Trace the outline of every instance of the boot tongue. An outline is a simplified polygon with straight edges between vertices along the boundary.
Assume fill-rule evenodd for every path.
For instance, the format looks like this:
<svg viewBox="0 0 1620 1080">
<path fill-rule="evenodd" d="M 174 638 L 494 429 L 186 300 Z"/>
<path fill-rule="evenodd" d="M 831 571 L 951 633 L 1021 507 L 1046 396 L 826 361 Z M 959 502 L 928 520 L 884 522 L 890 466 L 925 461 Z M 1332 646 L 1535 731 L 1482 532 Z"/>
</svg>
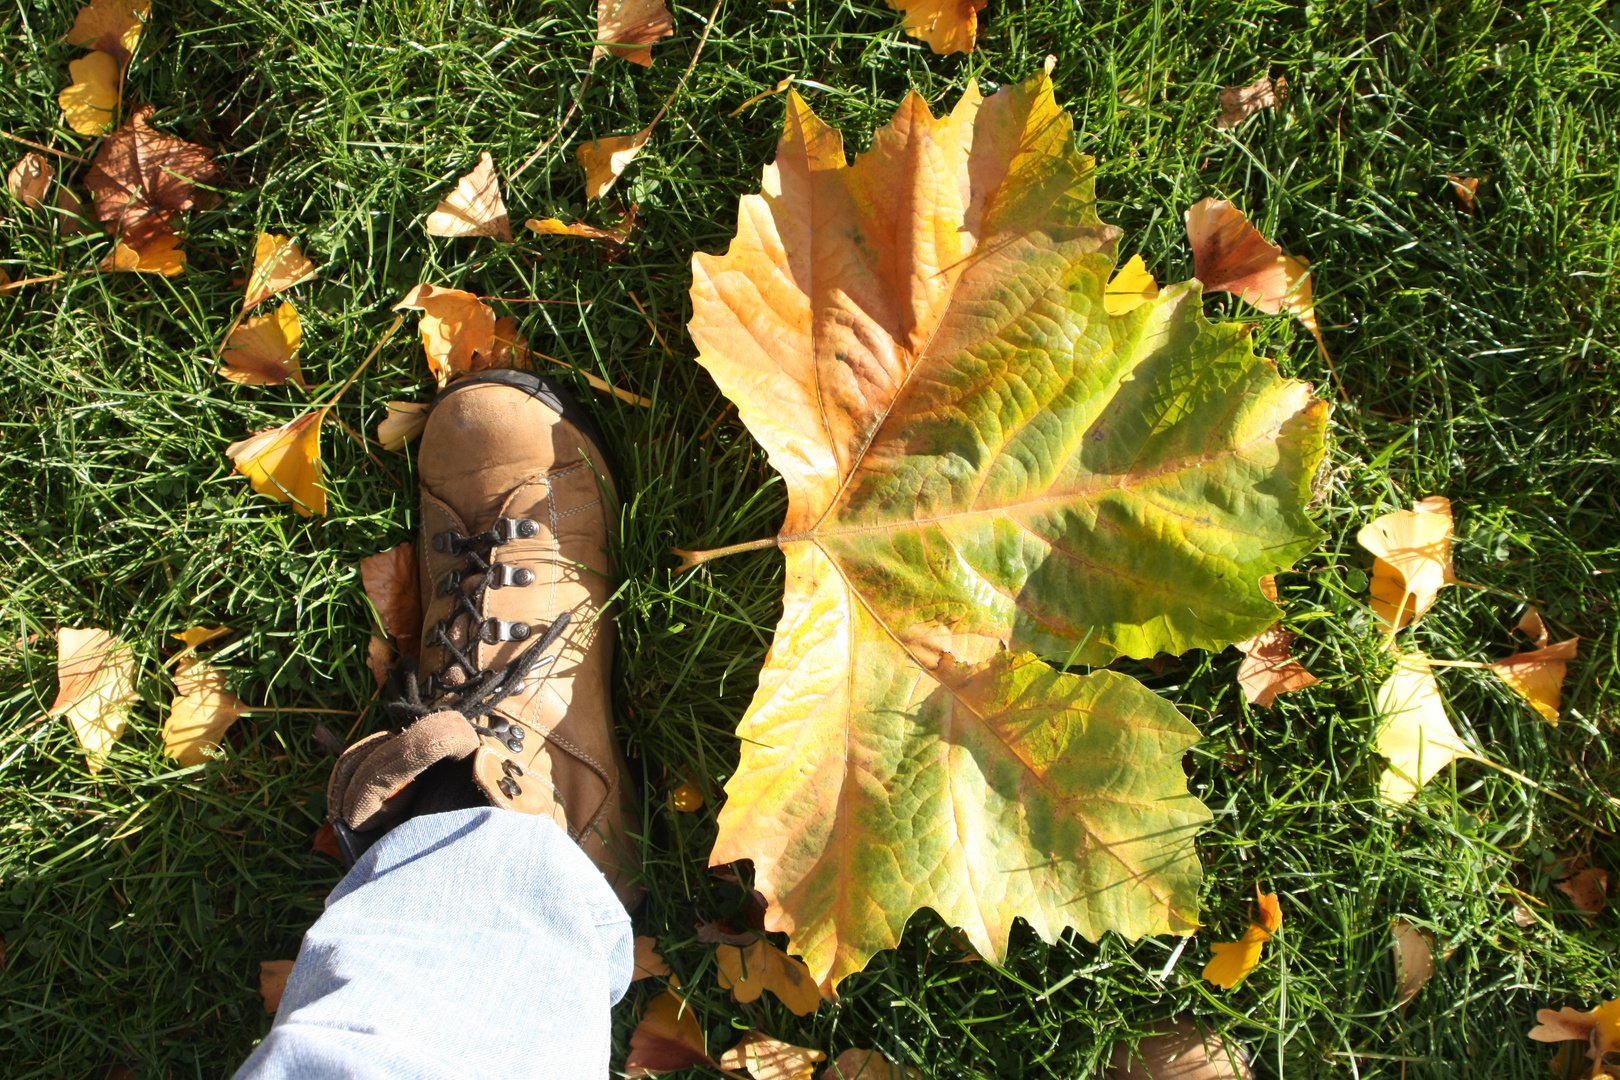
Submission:
<svg viewBox="0 0 1620 1080">
<path fill-rule="evenodd" d="M 420 442 L 419 479 L 425 490 L 448 505 L 473 533 L 490 528 L 511 492 L 528 479 L 582 459 L 583 436 L 540 400 L 502 383 L 472 383 L 444 395 L 433 408 Z"/>
</svg>

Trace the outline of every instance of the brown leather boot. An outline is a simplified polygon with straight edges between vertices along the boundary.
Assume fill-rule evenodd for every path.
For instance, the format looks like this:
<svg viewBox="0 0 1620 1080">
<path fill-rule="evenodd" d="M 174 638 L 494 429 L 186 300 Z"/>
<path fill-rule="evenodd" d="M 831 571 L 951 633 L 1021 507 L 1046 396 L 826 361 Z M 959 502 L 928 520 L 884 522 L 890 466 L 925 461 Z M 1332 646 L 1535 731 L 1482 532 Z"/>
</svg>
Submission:
<svg viewBox="0 0 1620 1080">
<path fill-rule="evenodd" d="M 327 801 L 344 847 L 360 849 L 408 816 L 483 804 L 554 817 L 602 870 L 628 908 L 640 900 L 632 835 L 641 831 L 623 757 L 614 735 L 609 689 L 615 627 L 605 606 L 610 592 L 609 538 L 615 489 L 595 426 L 570 395 L 530 372 L 493 369 L 454 382 L 435 400 L 420 443 L 421 541 L 418 546 L 424 623 L 420 661 L 396 666 L 384 694 L 401 730 L 376 733 L 347 750 L 334 770 Z"/>
</svg>

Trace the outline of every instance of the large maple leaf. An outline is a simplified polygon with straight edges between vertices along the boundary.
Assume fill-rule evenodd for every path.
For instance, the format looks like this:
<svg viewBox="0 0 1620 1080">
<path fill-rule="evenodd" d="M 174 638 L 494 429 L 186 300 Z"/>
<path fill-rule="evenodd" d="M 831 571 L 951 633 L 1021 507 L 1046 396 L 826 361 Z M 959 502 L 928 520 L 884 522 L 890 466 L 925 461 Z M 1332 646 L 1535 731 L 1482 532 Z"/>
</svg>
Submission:
<svg viewBox="0 0 1620 1080">
<path fill-rule="evenodd" d="M 1195 834 L 1211 815 L 1188 791 L 1180 759 L 1199 735 L 1174 707 L 1129 677 L 1105 670 L 1077 676 L 1052 666 L 1224 646 L 1260 633 L 1279 617 L 1259 579 L 1294 563 L 1320 536 L 1305 514 L 1328 407 L 1252 352 L 1243 326 L 1207 322 L 1197 281 L 1171 287 L 1119 318 L 1103 306 L 1118 233 L 1095 215 L 1091 160 L 1073 149 L 1072 124 L 1041 77 L 984 99 L 971 87 L 950 115 L 936 119 L 914 94 L 851 166 L 837 134 L 792 96 L 776 161 L 765 168 L 762 194 L 741 199 L 737 236 L 724 256 L 695 255 L 691 331 L 705 365 L 787 482 L 785 608 L 747 715 L 712 862 L 752 858 L 770 929 L 786 931 L 818 980 L 839 980 L 897 941 L 909 915 L 925 905 L 965 930 L 979 952 L 999 959 L 1016 916 L 1050 942 L 1068 925 L 1086 936 L 1188 933 L 1197 926 Z"/>
</svg>

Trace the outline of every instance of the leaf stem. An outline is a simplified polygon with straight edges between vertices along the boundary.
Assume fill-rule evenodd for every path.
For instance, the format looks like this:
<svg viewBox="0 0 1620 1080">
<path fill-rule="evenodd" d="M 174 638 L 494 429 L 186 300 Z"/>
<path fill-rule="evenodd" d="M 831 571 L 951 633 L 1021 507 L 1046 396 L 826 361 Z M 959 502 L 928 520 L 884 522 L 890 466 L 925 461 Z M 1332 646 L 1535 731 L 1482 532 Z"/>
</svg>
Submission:
<svg viewBox="0 0 1620 1080">
<path fill-rule="evenodd" d="M 321 407 L 323 412 L 335 406 L 347 390 L 397 331 L 402 323 L 404 315 L 397 315 L 382 337 L 372 348 L 361 363 L 339 388 L 331 400 Z"/>
<path fill-rule="evenodd" d="M 88 163 L 84 158 L 25 139 L 0 129 L 0 136 L 42 152 L 49 153 L 80 164 Z"/>
<path fill-rule="evenodd" d="M 584 376 L 591 386 L 601 392 L 610 393 L 624 401 L 649 409 L 652 403 L 650 399 L 616 387 L 592 373 L 550 355 L 531 350 L 530 354 L 571 369 Z"/>
<path fill-rule="evenodd" d="M 685 572 L 713 559 L 733 554 L 765 549 L 779 546 L 780 537 L 769 537 L 717 548 L 699 551 L 692 551 L 681 549 L 672 549 L 673 553 L 681 557 L 681 562 L 676 573 Z"/>
</svg>

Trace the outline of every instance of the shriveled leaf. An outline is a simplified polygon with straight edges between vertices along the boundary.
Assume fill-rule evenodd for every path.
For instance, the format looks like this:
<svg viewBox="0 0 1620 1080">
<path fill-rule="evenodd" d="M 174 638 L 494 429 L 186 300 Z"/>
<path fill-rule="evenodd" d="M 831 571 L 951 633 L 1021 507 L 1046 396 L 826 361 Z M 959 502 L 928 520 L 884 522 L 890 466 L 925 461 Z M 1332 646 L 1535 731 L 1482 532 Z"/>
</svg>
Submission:
<svg viewBox="0 0 1620 1080">
<path fill-rule="evenodd" d="M 1105 309 L 1111 316 L 1124 316 L 1144 303 L 1157 299 L 1160 289 L 1153 276 L 1147 269 L 1140 255 L 1133 255 L 1115 274 L 1106 287 L 1104 298 Z"/>
<path fill-rule="evenodd" d="M 1517 629 L 1531 639 L 1538 648 L 1547 648 L 1550 638 L 1550 633 L 1538 609 L 1532 605 L 1527 605 L 1517 625 Z"/>
<path fill-rule="evenodd" d="M 12 197 L 32 210 L 45 210 L 44 199 L 50 183 L 55 174 L 54 168 L 42 154 L 30 151 L 9 171 L 7 177 L 7 188 Z"/>
<path fill-rule="evenodd" d="M 1579 639 L 1572 638 L 1552 646 L 1514 655 L 1489 665 L 1489 669 L 1521 696 L 1546 720 L 1556 726 L 1559 720 L 1562 684 L 1566 675 L 1568 661 L 1576 657 Z"/>
<path fill-rule="evenodd" d="M 151 0 L 91 0 L 78 14 L 65 39 L 68 44 L 87 47 L 112 55 L 119 65 L 127 65 L 138 44 L 144 24 L 150 16 Z"/>
<path fill-rule="evenodd" d="M 132 118 L 102 144 L 84 181 L 94 196 L 96 214 L 107 230 L 140 252 L 155 238 L 175 233 L 173 224 L 182 212 L 210 207 L 217 197 L 197 184 L 212 184 L 219 179 L 219 168 L 213 160 L 213 150 L 160 133 L 148 124 L 154 109 L 149 105 L 138 108 Z"/>
<path fill-rule="evenodd" d="M 77 133 L 90 136 L 100 135 L 113 127 L 117 108 L 120 102 L 120 74 L 118 62 L 110 53 L 96 51 L 69 63 L 70 85 L 59 93 L 58 102 L 68 126 Z"/>
<path fill-rule="evenodd" d="M 1434 970 L 1433 939 L 1431 934 L 1414 926 L 1406 920 L 1396 920 L 1392 927 L 1393 951 L 1396 974 L 1398 1003 L 1404 1005 L 1422 989 L 1432 977 Z"/>
<path fill-rule="evenodd" d="M 84 208 L 77 196 L 65 183 L 59 183 L 57 188 L 56 205 L 59 221 L 59 227 L 62 237 L 78 235 L 86 231 L 85 224 L 88 219 Z"/>
<path fill-rule="evenodd" d="M 423 402 L 391 401 L 386 403 L 387 415 L 377 428 L 377 441 L 387 450 L 402 450 L 406 444 L 419 436 L 425 428 L 430 403 Z"/>
<path fill-rule="evenodd" d="M 1254 637 L 1234 644 L 1245 655 L 1239 669 L 1238 680 L 1248 702 L 1265 707 L 1271 706 L 1278 695 L 1316 684 L 1319 680 L 1292 657 L 1291 648 L 1296 636 L 1278 623 Z"/>
<path fill-rule="evenodd" d="M 746 1002 L 757 1001 L 764 990 L 769 990 L 798 1016 L 810 1015 L 819 1008 L 822 998 L 819 986 L 804 963 L 785 954 L 767 941 L 756 940 L 748 946 L 722 945 L 717 948 L 718 982 L 722 988 L 731 989 L 735 1001 Z"/>
<path fill-rule="evenodd" d="M 1201 978 L 1225 989 L 1232 989 L 1257 966 L 1265 943 L 1271 936 L 1262 926 L 1251 924 L 1242 938 L 1235 942 L 1227 943 L 1212 943 L 1211 948 L 1213 956 L 1203 970 Z"/>
<path fill-rule="evenodd" d="M 1549 1009 L 1538 1010 L 1536 1017 L 1538 1024 L 1527 1033 L 1532 1040 L 1547 1042 L 1579 1041 L 1586 1044 L 1586 1056 L 1594 1063 L 1593 1076 L 1602 1076 L 1600 1069 L 1606 1055 L 1620 1051 L 1620 998 L 1603 1003 L 1591 1011 L 1581 1012 L 1569 1007 L 1556 1011 Z"/>
<path fill-rule="evenodd" d="M 254 433 L 247 438 L 228 446 L 225 453 L 233 459 L 237 472 L 248 477 L 253 490 L 282 502 L 290 502 L 300 516 L 325 515 L 327 505 L 320 458 L 320 428 L 327 410 L 321 409 L 306 413 L 288 424 Z"/>
<path fill-rule="evenodd" d="M 592 60 L 611 55 L 620 57 L 644 66 L 650 66 L 652 61 L 651 44 L 673 34 L 673 20 L 664 0 L 597 0 L 597 41 Z"/>
<path fill-rule="evenodd" d="M 1274 933 L 1280 929 L 1283 919 L 1279 898 L 1276 893 L 1262 893 L 1257 884 L 1256 889 L 1257 913 L 1257 921 L 1259 925 L 1270 933 Z"/>
<path fill-rule="evenodd" d="M 1267 243 L 1242 212 L 1227 201 L 1205 198 L 1185 212 L 1188 236 L 1194 257 L 1195 274 L 1207 290 L 1232 293 L 1254 307 L 1269 314 L 1285 311 L 1296 318 L 1315 338 L 1324 355 L 1326 351 L 1314 313 L 1310 275 L 1305 259 L 1284 255 L 1278 245 Z"/>
<path fill-rule="evenodd" d="M 365 591 L 377 613 L 383 629 L 397 640 L 404 654 L 414 656 L 419 653 L 422 617 L 418 564 L 414 543 L 406 541 L 384 552 L 360 559 L 360 572 Z"/>
<path fill-rule="evenodd" d="M 1430 609 L 1442 587 L 1455 583 L 1451 550 L 1454 528 L 1450 501 L 1442 496 L 1433 496 L 1416 501 L 1411 511 L 1396 511 L 1380 516 L 1357 532 L 1358 543 L 1375 556 L 1371 585 L 1371 607 L 1385 630 L 1394 625 L 1399 611 L 1399 626 L 1404 626 Z"/>
<path fill-rule="evenodd" d="M 1609 875 L 1604 869 L 1587 865 L 1584 859 L 1577 858 L 1568 866 L 1569 874 L 1560 881 L 1555 882 L 1555 887 L 1567 896 L 1576 909 L 1588 915 L 1596 915 L 1606 907 L 1606 893 Z"/>
<path fill-rule="evenodd" d="M 52 717 L 65 715 L 86 755 L 90 772 L 100 772 L 101 761 L 126 728 L 130 705 L 139 699 L 134 688 L 135 664 L 132 649 L 99 628 L 63 628 L 58 631 L 58 695 L 46 714 Z"/>
<path fill-rule="evenodd" d="M 210 759 L 206 749 L 219 747 L 225 733 L 236 721 L 245 707 L 238 697 L 230 691 L 225 673 L 193 657 L 183 660 L 175 675 L 175 696 L 163 730 L 164 752 L 184 766 L 201 764 Z"/>
<path fill-rule="evenodd" d="M 1049 942 L 1070 925 L 1087 937 L 1188 932 L 1197 924 L 1198 863 L 1192 840 L 1209 812 L 1188 793 L 1180 758 L 1198 734 L 1172 706 L 1126 675 L 1059 673 L 1039 657 L 1090 663 L 1223 646 L 1259 633 L 1279 617 L 1257 583 L 1312 548 L 1320 535 L 1305 515 L 1328 408 L 1254 355 L 1240 328 L 1206 321 L 1196 283 L 1176 286 L 1118 319 L 1104 307 L 1117 232 L 1096 218 L 1090 161 L 1072 148 L 1072 127 L 1044 77 L 984 100 L 971 88 L 951 115 L 936 119 L 914 94 L 851 167 L 839 139 L 791 92 L 777 160 L 765 170 L 764 195 L 744 197 L 728 254 L 694 256 L 691 333 L 706 367 L 787 482 L 788 510 L 778 542 L 786 560 L 784 612 L 747 715 L 711 862 L 752 858 L 774 930 L 787 931 L 818 982 L 840 980 L 896 941 L 911 912 L 930 906 L 996 961 L 1018 916 Z"/>
<path fill-rule="evenodd" d="M 1219 95 L 1220 114 L 1215 125 L 1218 129 L 1229 129 L 1237 126 L 1250 116 L 1263 109 L 1274 109 L 1286 90 L 1286 80 L 1280 78 L 1274 83 L 1269 77 L 1263 77 L 1248 86 L 1222 88 Z"/>
<path fill-rule="evenodd" d="M 1381 782 L 1381 798 L 1396 805 L 1410 800 L 1424 784 L 1456 759 L 1478 757 L 1457 735 L 1449 719 L 1427 657 L 1417 654 L 1403 654 L 1394 672 L 1377 692 L 1377 752 L 1390 760 Z"/>
<path fill-rule="evenodd" d="M 720 1068 L 747 1072 L 756 1080 L 812 1080 L 816 1063 L 826 1060 L 825 1052 L 783 1042 L 755 1029 L 745 1035 L 737 1044 L 722 1055 L 719 1061 Z"/>
<path fill-rule="evenodd" d="M 228 339 L 219 370 L 220 376 L 235 383 L 250 385 L 281 385 L 289 380 L 308 388 L 295 355 L 301 341 L 301 321 L 292 303 L 282 303 L 273 314 L 251 318 L 236 328 Z"/>
<path fill-rule="evenodd" d="M 430 235 L 450 237 L 492 237 L 509 243 L 513 238 L 508 215 L 491 155 L 485 151 L 472 171 L 460 178 L 456 187 L 427 218 L 425 228 Z"/>
<path fill-rule="evenodd" d="M 675 992 L 667 990 L 652 999 L 631 1035 L 630 1049 L 625 1062 L 626 1075 L 632 1078 L 650 1076 L 714 1063 L 707 1054 L 704 1034 L 690 1006 Z"/>
<path fill-rule="evenodd" d="M 527 228 L 540 235 L 558 235 L 605 240 L 621 246 L 628 240 L 629 228 L 611 229 L 604 229 L 581 222 L 565 223 L 555 217 L 544 219 L 529 219 L 526 223 Z"/>
<path fill-rule="evenodd" d="M 246 312 L 264 300 L 315 276 L 317 272 L 313 262 L 306 257 L 292 237 L 262 232 L 257 238 L 254 262 L 247 284 L 241 311 Z"/>
<path fill-rule="evenodd" d="M 634 971 L 631 982 L 654 977 L 669 977 L 674 974 L 660 954 L 656 950 L 657 938 L 645 936 L 637 936 L 634 940 Z"/>
<path fill-rule="evenodd" d="M 1111 1057 L 1106 1080 L 1252 1080 L 1253 1074 L 1248 1055 L 1241 1044 L 1215 1032 L 1204 1031 L 1191 1019 L 1179 1018 L 1165 1031 L 1142 1039 L 1134 1052 L 1127 1041 L 1116 1042 Z"/>
<path fill-rule="evenodd" d="M 116 242 L 113 252 L 101 263 L 101 268 L 107 271 L 153 273 L 172 278 L 185 270 L 187 255 L 179 248 L 180 237 L 170 232 L 145 235 L 138 245 L 127 244 L 120 240 Z"/>
<path fill-rule="evenodd" d="M 891 7 L 904 14 L 904 27 L 908 35 L 924 40 L 935 54 L 971 53 L 976 45 L 977 13 L 985 7 L 989 0 L 889 0 Z"/>
<path fill-rule="evenodd" d="M 472 293 L 420 283 L 395 306 L 395 310 L 406 309 L 421 311 L 420 330 L 429 368 L 442 389 L 457 374 L 474 370 L 476 355 L 491 356 L 495 348 L 495 317 L 492 309 Z"/>
<path fill-rule="evenodd" d="M 261 961 L 260 970 L 260 992 L 266 1014 L 272 1014 L 277 1012 L 295 962 L 290 960 Z"/>
<path fill-rule="evenodd" d="M 771 88 L 751 96 L 729 113 L 727 117 L 734 117 L 740 114 L 750 106 L 784 91 L 795 81 L 796 76 L 787 76 L 780 80 Z"/>
<path fill-rule="evenodd" d="M 875 1050 L 851 1048 L 844 1051 L 822 1071 L 818 1080 L 921 1080 L 921 1074 L 914 1069 L 897 1066 Z"/>
<path fill-rule="evenodd" d="M 325 855 L 340 863 L 344 862 L 343 852 L 336 835 L 334 825 L 329 821 L 318 829 L 312 841 L 312 851 Z"/>
<path fill-rule="evenodd" d="M 393 662 L 394 650 L 385 637 L 373 634 L 369 636 L 366 661 L 367 668 L 373 674 L 376 685 L 380 687 L 385 683 L 388 672 Z"/>
<path fill-rule="evenodd" d="M 1469 212 L 1473 212 L 1476 205 L 1476 195 L 1480 180 L 1475 177 L 1463 177 L 1452 175 L 1447 176 L 1453 194 L 1463 209 Z"/>
<path fill-rule="evenodd" d="M 600 199 L 611 189 L 625 169 L 639 155 L 650 137 L 651 131 L 650 126 L 630 135 L 614 136 L 582 144 L 576 150 L 576 157 L 586 175 L 586 193 L 588 199 Z"/>
</svg>

